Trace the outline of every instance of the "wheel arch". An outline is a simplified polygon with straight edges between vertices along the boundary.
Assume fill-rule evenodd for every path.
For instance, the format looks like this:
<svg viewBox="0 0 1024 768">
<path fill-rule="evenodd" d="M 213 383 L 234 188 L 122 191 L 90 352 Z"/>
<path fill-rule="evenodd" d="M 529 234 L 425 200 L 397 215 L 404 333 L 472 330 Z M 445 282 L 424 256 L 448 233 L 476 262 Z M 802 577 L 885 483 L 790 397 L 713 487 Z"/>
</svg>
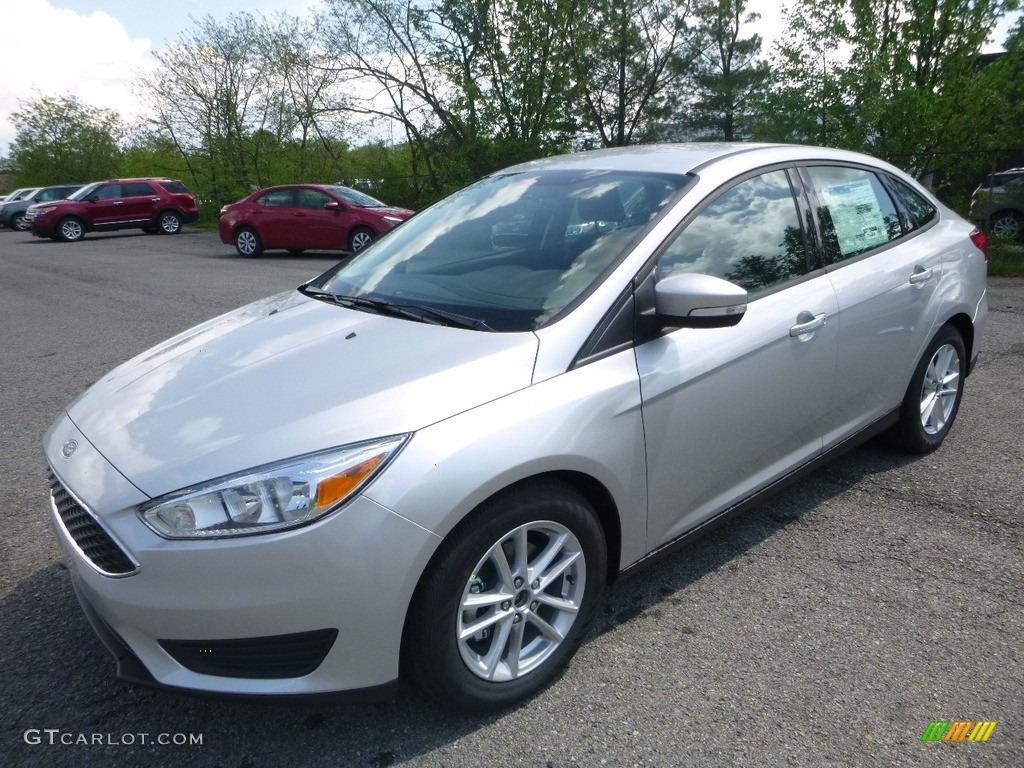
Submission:
<svg viewBox="0 0 1024 768">
<path fill-rule="evenodd" d="M 425 583 L 433 572 L 436 564 L 444 555 L 451 540 L 463 531 L 477 512 L 502 495 L 514 492 L 519 489 L 551 481 L 567 486 L 581 495 L 593 508 L 605 537 L 606 549 L 606 565 L 605 584 L 610 584 L 618 577 L 621 546 L 621 527 L 619 511 L 612 495 L 598 479 L 583 472 L 572 470 L 552 470 L 523 477 L 502 487 L 479 502 L 454 525 L 435 548 L 420 573 L 406 603 L 399 646 L 400 650 L 400 675 L 408 679 L 410 619 L 415 605 L 422 594 Z"/>
<path fill-rule="evenodd" d="M 958 313 L 949 319 L 946 324 L 955 328 L 959 333 L 964 343 L 966 355 L 966 372 L 968 376 L 972 371 L 974 356 L 975 329 L 970 317 L 964 313 Z"/>
</svg>

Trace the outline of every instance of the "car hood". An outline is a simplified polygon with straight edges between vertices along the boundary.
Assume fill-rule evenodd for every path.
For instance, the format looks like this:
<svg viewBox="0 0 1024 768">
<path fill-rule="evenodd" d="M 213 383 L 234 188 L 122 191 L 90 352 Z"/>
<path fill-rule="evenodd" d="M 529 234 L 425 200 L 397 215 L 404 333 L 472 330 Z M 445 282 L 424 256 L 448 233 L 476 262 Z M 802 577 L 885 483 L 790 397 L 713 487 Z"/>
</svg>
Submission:
<svg viewBox="0 0 1024 768">
<path fill-rule="evenodd" d="M 290 292 L 259 301 L 202 324 L 126 362 L 99 380 L 68 408 L 68 416 L 107 460 L 150 498 L 269 462 L 365 439 L 410 432 L 530 385 L 539 341 L 533 333 L 500 334 L 433 325 L 352 310 Z"/>
</svg>

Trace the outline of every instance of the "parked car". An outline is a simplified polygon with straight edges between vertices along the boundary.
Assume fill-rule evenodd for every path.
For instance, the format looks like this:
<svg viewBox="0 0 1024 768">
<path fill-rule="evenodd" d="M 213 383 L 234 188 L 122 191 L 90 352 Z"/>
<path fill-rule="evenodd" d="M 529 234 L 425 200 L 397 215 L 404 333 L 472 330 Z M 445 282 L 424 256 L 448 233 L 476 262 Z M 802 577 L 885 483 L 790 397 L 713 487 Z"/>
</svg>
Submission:
<svg viewBox="0 0 1024 768">
<path fill-rule="evenodd" d="M 234 245 L 241 256 L 258 257 L 266 249 L 286 249 L 292 253 L 300 253 L 308 249 L 321 249 L 356 252 L 412 215 L 413 211 L 389 206 L 359 191 L 339 185 L 297 184 L 270 187 L 260 190 L 237 202 L 224 206 L 220 211 L 219 232 L 222 243 Z"/>
<path fill-rule="evenodd" d="M 983 179 L 972 195 L 969 216 L 995 238 L 1014 241 L 1024 239 L 1024 168 L 1017 168 L 993 174 Z"/>
<path fill-rule="evenodd" d="M 986 318 L 987 238 L 900 170 L 863 155 L 823 148 L 725 143 L 636 147 L 553 157 L 494 173 L 433 206 L 298 289 L 255 302 L 176 336 L 111 371 L 74 402 L 45 435 L 53 521 L 84 611 L 116 657 L 122 678 L 179 691 L 258 695 L 339 693 L 355 698 L 387 695 L 402 673 L 444 704 L 477 712 L 512 705 L 551 682 L 585 637 L 608 583 L 777 490 L 822 462 L 882 431 L 910 454 L 934 451 L 949 433 L 983 341 Z"/>
<path fill-rule="evenodd" d="M 137 179 L 115 179 L 91 184 L 81 189 L 66 200 L 42 204 L 31 209 L 30 225 L 33 236 L 70 241 L 81 240 L 87 232 L 138 228 L 150 234 L 178 234 L 183 224 L 194 222 L 199 215 L 195 199 L 182 182 L 169 179 L 141 178 Z"/>
<path fill-rule="evenodd" d="M 9 204 L 15 203 L 25 198 L 34 194 L 39 191 L 39 187 L 21 188 L 15 190 L 8 195 L 0 203 L 0 228 L 4 227 L 3 221 L 4 217 L 4 208 Z"/>
<path fill-rule="evenodd" d="M 19 200 L 0 205 L 0 225 L 21 232 L 27 231 L 31 226 L 26 220 L 26 213 L 30 206 L 35 204 L 63 200 L 81 188 L 83 184 L 67 184 L 44 187 L 32 194 Z"/>
</svg>

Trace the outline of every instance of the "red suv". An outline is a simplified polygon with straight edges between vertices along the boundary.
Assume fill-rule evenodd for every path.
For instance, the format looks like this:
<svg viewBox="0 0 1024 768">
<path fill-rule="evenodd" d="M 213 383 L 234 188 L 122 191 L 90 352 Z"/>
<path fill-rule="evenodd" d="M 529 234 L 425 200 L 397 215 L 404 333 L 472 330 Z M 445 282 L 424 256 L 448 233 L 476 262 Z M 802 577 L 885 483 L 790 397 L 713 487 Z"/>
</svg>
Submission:
<svg viewBox="0 0 1024 768">
<path fill-rule="evenodd" d="M 82 239 L 86 232 L 138 228 L 148 233 L 177 234 L 184 223 L 192 223 L 199 215 L 194 197 L 180 181 L 156 178 L 118 179 L 89 184 L 66 200 L 38 204 L 31 209 L 31 232 L 38 237 L 49 237 L 70 242 Z"/>
</svg>

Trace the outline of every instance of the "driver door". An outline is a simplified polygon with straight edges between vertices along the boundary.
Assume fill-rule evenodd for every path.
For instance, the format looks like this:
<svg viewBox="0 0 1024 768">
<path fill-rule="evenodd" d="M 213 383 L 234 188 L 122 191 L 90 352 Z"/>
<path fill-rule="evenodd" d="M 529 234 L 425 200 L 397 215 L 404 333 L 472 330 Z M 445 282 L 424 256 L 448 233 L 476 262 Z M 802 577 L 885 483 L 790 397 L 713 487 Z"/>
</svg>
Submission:
<svg viewBox="0 0 1024 768">
<path fill-rule="evenodd" d="M 826 274 L 810 272 L 801 215 L 788 171 L 780 169 L 747 178 L 716 194 L 672 239 L 657 263 L 655 278 L 688 272 L 715 275 L 748 289 L 748 310 L 737 326 L 713 329 L 678 329 L 636 346 L 635 353 L 641 385 L 649 491 L 648 549 L 653 549 L 676 538 L 820 454 L 823 425 L 829 407 L 837 362 L 837 299 Z"/>
</svg>

